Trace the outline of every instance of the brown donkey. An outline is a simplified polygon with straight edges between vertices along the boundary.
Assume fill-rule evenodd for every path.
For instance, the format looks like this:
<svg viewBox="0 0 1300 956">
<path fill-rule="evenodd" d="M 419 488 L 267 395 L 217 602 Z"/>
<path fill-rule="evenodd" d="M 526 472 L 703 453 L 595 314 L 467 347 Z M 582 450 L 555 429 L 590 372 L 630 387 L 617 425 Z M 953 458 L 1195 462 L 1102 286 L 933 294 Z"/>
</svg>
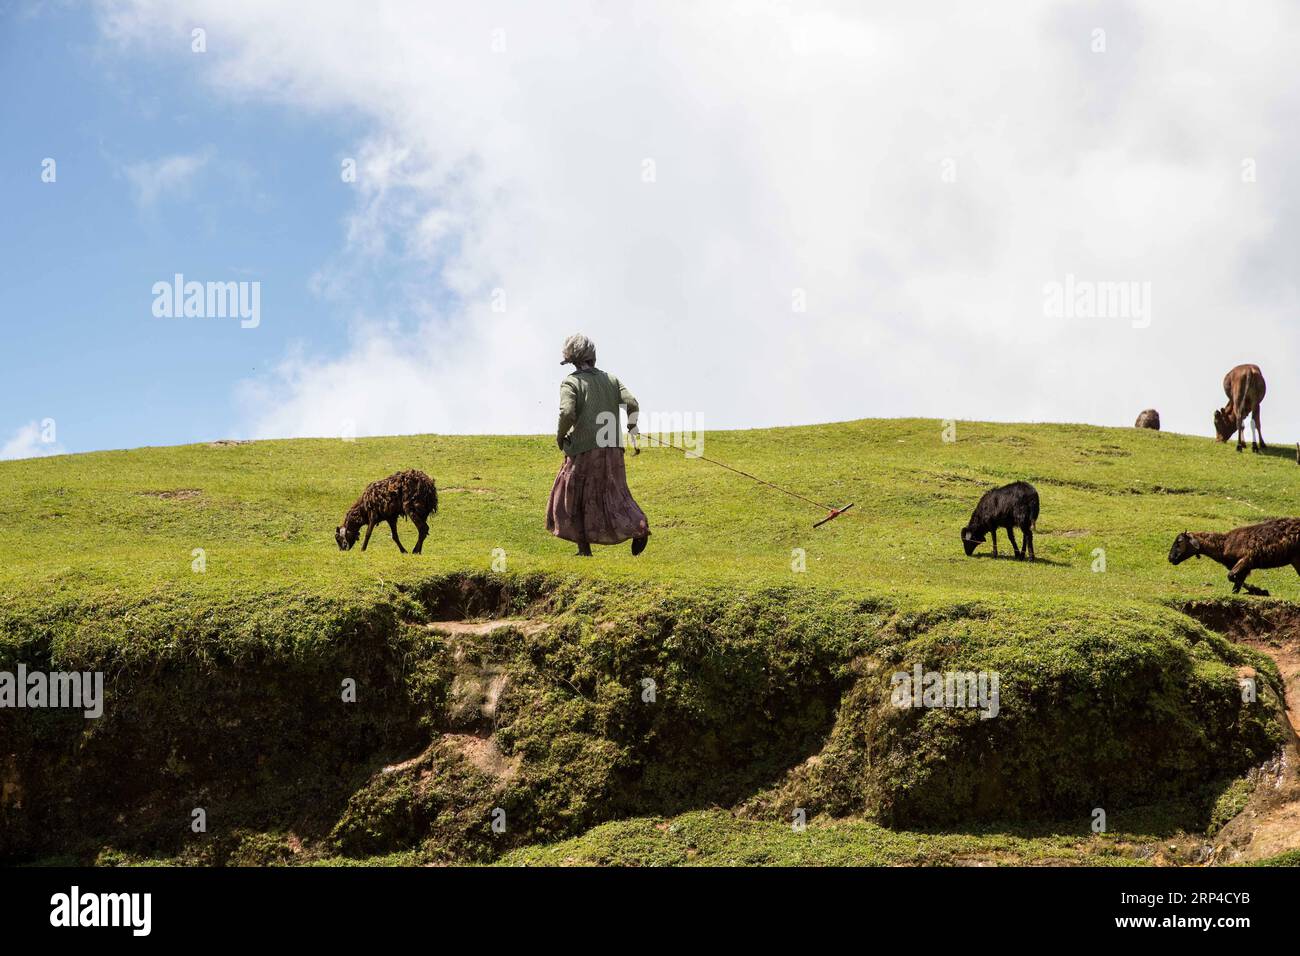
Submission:
<svg viewBox="0 0 1300 956">
<path fill-rule="evenodd" d="M 1257 452 L 1267 447 L 1264 442 L 1260 420 L 1260 405 L 1266 393 L 1265 381 L 1258 366 L 1253 364 L 1244 364 L 1235 367 L 1228 372 L 1223 381 L 1223 387 L 1228 400 L 1223 409 L 1216 410 L 1214 414 L 1216 441 L 1225 442 L 1235 430 L 1237 434 L 1237 452 L 1244 449 L 1243 431 L 1247 416 L 1251 416 L 1252 440 L 1252 451 Z"/>
</svg>

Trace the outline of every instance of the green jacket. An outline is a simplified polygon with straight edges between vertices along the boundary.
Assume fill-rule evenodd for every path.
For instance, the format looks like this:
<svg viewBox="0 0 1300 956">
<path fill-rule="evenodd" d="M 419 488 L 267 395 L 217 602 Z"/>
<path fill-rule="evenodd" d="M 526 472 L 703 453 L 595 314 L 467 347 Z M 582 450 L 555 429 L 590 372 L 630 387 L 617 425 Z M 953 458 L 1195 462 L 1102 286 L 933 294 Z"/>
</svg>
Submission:
<svg viewBox="0 0 1300 956">
<path fill-rule="evenodd" d="M 599 447 L 622 446 L 622 437 L 619 426 L 619 406 L 627 406 L 629 428 L 636 424 L 639 406 L 635 397 L 615 376 L 596 368 L 583 368 L 569 375 L 561 385 L 557 443 L 567 456 L 573 457 Z"/>
</svg>

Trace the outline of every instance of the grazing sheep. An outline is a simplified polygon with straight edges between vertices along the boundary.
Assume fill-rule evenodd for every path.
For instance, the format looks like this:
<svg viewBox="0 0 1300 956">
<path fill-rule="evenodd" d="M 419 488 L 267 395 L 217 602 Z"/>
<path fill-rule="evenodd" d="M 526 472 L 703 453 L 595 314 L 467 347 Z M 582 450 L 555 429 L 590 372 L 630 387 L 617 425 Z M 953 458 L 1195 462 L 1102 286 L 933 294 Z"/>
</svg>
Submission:
<svg viewBox="0 0 1300 956">
<path fill-rule="evenodd" d="M 373 529 L 382 520 L 389 524 L 393 539 L 402 553 L 407 553 L 397 534 L 397 518 L 405 516 L 414 523 L 418 531 L 418 539 L 412 553 L 420 554 L 428 532 L 427 516 L 438 510 L 437 491 L 434 481 L 420 470 L 406 470 L 371 483 L 347 513 L 341 526 L 336 529 L 335 537 L 340 550 L 349 550 L 358 539 L 360 528 L 366 525 L 366 534 L 360 550 L 365 551 Z"/>
<path fill-rule="evenodd" d="M 1017 559 L 1035 560 L 1033 533 L 1039 513 L 1039 497 L 1035 488 L 1026 482 L 1018 481 L 1011 484 L 990 490 L 982 496 L 961 536 L 965 554 L 971 556 L 978 544 L 984 542 L 986 534 L 992 533 L 993 555 L 997 558 L 997 528 L 1005 528 Z M 1016 543 L 1012 528 L 1020 528 L 1023 536 L 1023 551 Z"/>
<path fill-rule="evenodd" d="M 1268 596 L 1268 591 L 1244 584 L 1247 575 L 1254 569 L 1276 568 L 1291 565 L 1300 573 L 1300 518 L 1282 518 L 1238 528 L 1226 533 L 1208 532 L 1185 532 L 1178 535 L 1169 551 L 1168 562 L 1176 565 L 1190 557 L 1206 556 L 1229 568 L 1228 580 L 1233 584 L 1233 594 L 1244 589 L 1251 595 Z"/>
<path fill-rule="evenodd" d="M 1158 411 L 1154 409 L 1147 409 L 1140 413 L 1135 422 L 1135 428 L 1145 428 L 1160 431 L 1160 419 Z"/>
<path fill-rule="evenodd" d="M 1222 408 L 1214 411 L 1214 423 L 1217 442 L 1225 442 L 1233 432 L 1237 433 L 1237 452 L 1244 449 L 1243 431 L 1247 417 L 1251 417 L 1252 441 L 1252 451 L 1257 452 L 1266 448 L 1260 422 L 1260 404 L 1266 393 L 1266 385 L 1258 365 L 1244 364 L 1233 368 L 1224 376 L 1223 387 L 1229 402 Z"/>
</svg>

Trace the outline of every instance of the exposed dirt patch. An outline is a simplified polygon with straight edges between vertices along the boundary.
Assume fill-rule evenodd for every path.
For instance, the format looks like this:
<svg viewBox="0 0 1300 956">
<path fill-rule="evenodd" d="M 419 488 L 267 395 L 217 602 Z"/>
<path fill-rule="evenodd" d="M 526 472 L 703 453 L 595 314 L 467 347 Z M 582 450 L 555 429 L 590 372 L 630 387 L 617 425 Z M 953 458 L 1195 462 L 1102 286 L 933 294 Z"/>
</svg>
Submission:
<svg viewBox="0 0 1300 956">
<path fill-rule="evenodd" d="M 1255 788 L 1244 809 L 1224 826 L 1209 849 L 1207 861 L 1218 863 L 1259 860 L 1300 847 L 1300 740 L 1294 731 L 1300 726 L 1300 607 L 1278 602 L 1191 602 L 1182 609 L 1205 626 L 1269 655 L 1277 665 L 1285 687 L 1285 715 L 1293 732 L 1279 754 L 1254 773 Z M 1240 668 L 1238 678 L 1254 678 L 1253 668 Z"/>
<path fill-rule="evenodd" d="M 471 730 L 489 730 L 495 727 L 499 702 L 509 685 L 510 679 L 507 667 L 502 662 L 491 659 L 481 640 L 504 628 L 516 628 L 526 636 L 533 636 L 546 628 L 545 622 L 528 619 L 503 618 L 481 621 L 441 621 L 426 626 L 430 631 L 446 638 L 453 664 L 454 674 L 447 696 L 446 706 L 447 716 L 453 728 Z"/>
<path fill-rule="evenodd" d="M 524 635 L 531 636 L 548 627 L 545 622 L 524 618 L 503 618 L 477 621 L 454 620 L 433 622 L 425 626 L 429 630 L 450 636 L 474 635 L 481 636 L 490 634 L 497 630 L 508 627 L 518 628 Z"/>
<path fill-rule="evenodd" d="M 1223 827 L 1215 839 L 1206 862 L 1227 863 L 1265 859 L 1300 847 L 1300 759 L 1294 737 L 1279 756 L 1257 772 L 1256 786 L 1245 808 Z"/>
<path fill-rule="evenodd" d="M 1239 601 L 1200 601 L 1184 604 L 1183 611 L 1207 627 L 1220 633 L 1232 640 L 1251 646 L 1273 658 L 1283 679 L 1286 693 L 1286 712 L 1293 731 L 1300 726 L 1300 607 L 1281 602 Z"/>
<path fill-rule="evenodd" d="M 508 677 L 503 668 L 492 664 L 480 664 L 467 660 L 464 655 L 458 655 L 457 670 L 448 693 L 447 709 L 449 719 L 457 726 L 473 726 L 482 721 L 495 722 L 499 700 L 508 685 Z"/>
<path fill-rule="evenodd" d="M 1073 538 L 1083 537 L 1093 535 L 1093 531 L 1086 529 L 1071 529 L 1055 532 L 1042 532 L 1046 534 L 1051 534 L 1058 537 Z"/>
<path fill-rule="evenodd" d="M 516 776 L 523 758 L 518 754 L 509 757 L 503 754 L 492 737 L 485 738 L 466 734 L 445 734 L 442 739 L 460 753 L 469 763 L 501 784 L 505 784 Z"/>
<path fill-rule="evenodd" d="M 463 493 L 484 495 L 493 493 L 494 489 L 484 488 L 458 487 L 440 489 L 444 493 Z"/>
<path fill-rule="evenodd" d="M 140 496 L 166 500 L 191 500 L 201 497 L 203 493 L 200 489 L 184 488 L 186 489 L 179 489 L 163 490 L 140 492 Z"/>
<path fill-rule="evenodd" d="M 443 744 L 462 756 L 474 767 L 501 783 L 505 783 L 514 778 L 519 769 L 522 759 L 519 755 L 507 756 L 500 750 L 494 738 L 461 733 L 446 733 L 424 750 L 409 759 L 382 767 L 380 773 L 386 775 L 407 773 L 419 769 L 421 777 L 427 775 L 429 769 L 420 765 L 428 763 L 431 752 Z"/>
</svg>

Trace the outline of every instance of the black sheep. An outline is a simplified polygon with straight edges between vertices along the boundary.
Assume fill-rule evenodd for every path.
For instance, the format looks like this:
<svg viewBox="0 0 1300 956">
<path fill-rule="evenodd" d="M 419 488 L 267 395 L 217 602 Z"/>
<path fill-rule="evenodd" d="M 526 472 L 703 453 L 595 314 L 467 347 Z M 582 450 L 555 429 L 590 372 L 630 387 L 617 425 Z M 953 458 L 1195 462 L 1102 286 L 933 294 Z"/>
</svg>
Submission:
<svg viewBox="0 0 1300 956">
<path fill-rule="evenodd" d="M 997 528 L 1005 528 L 1016 558 L 1034 560 L 1033 533 L 1039 513 L 1039 497 L 1035 488 L 1026 482 L 1018 481 L 1011 484 L 990 490 L 982 496 L 961 536 L 965 554 L 970 557 L 989 532 L 993 534 L 993 556 L 997 557 Z M 1024 549 L 1017 547 L 1013 527 L 1022 530 Z"/>
</svg>

